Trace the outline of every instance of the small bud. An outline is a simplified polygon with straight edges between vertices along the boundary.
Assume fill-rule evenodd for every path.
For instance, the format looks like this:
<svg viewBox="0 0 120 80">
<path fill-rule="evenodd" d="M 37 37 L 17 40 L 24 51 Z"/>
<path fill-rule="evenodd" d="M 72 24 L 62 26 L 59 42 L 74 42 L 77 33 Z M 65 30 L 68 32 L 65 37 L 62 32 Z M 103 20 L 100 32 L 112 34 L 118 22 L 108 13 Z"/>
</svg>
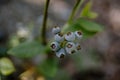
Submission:
<svg viewBox="0 0 120 80">
<path fill-rule="evenodd" d="M 65 51 L 62 47 L 57 53 L 56 51 L 56 56 L 60 58 L 65 58 L 63 57 L 67 54 L 65 54 Z"/>
<path fill-rule="evenodd" d="M 64 37 L 63 34 L 59 33 L 60 34 L 56 34 L 54 38 L 55 38 L 55 41 L 60 42 L 64 41 Z"/>
<path fill-rule="evenodd" d="M 81 48 L 80 44 L 77 43 L 76 46 L 76 50 L 79 51 L 81 50 Z"/>
<path fill-rule="evenodd" d="M 68 41 L 74 41 L 75 39 L 75 34 L 73 32 L 69 32 L 65 35 L 65 39 Z"/>
<path fill-rule="evenodd" d="M 54 34 L 60 33 L 61 29 L 60 31 L 60 27 L 56 26 L 55 26 L 52 31 L 53 35 Z"/>
<path fill-rule="evenodd" d="M 50 46 L 53 51 L 55 51 L 59 50 L 60 46 L 59 43 L 55 42 L 52 42 Z"/>
</svg>

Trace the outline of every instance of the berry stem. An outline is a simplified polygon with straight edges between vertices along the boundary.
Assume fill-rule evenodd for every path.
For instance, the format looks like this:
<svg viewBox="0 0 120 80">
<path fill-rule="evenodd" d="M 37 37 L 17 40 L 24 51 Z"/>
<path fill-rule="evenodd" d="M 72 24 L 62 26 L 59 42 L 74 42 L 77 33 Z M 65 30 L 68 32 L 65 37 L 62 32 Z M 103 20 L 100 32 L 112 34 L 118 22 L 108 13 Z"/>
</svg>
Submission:
<svg viewBox="0 0 120 80">
<path fill-rule="evenodd" d="M 73 18 L 75 15 L 79 7 L 80 7 L 84 0 L 77 0 L 76 4 L 75 5 L 72 10 L 72 11 L 68 20 L 68 23 L 72 23 L 70 22 L 74 19 Z"/>
<path fill-rule="evenodd" d="M 51 0 L 46 0 L 45 8 L 44 11 L 44 15 L 42 27 L 42 32 L 41 37 L 42 35 L 42 41 L 43 45 L 46 45 L 47 44 L 46 35 L 46 30 L 47 22 L 48 12 L 48 8 L 50 1 Z"/>
</svg>

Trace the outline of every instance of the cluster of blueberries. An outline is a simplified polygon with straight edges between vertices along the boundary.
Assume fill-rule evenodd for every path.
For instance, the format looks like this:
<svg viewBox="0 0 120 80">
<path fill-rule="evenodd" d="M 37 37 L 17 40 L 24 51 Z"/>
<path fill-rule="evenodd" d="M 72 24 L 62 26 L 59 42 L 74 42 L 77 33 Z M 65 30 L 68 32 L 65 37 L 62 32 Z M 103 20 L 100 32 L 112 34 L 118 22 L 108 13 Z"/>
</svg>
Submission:
<svg viewBox="0 0 120 80">
<path fill-rule="evenodd" d="M 81 51 L 81 47 L 79 43 L 78 42 L 82 37 L 82 32 L 81 31 L 69 32 L 68 33 L 63 35 L 61 32 L 61 31 L 60 27 L 57 27 L 57 26 L 53 28 L 52 32 L 54 35 L 54 39 L 55 41 L 51 43 L 51 45 L 50 46 L 53 51 L 55 51 L 57 57 L 61 58 L 65 58 L 63 57 L 68 54 L 72 54 L 79 51 L 80 49 Z"/>
</svg>

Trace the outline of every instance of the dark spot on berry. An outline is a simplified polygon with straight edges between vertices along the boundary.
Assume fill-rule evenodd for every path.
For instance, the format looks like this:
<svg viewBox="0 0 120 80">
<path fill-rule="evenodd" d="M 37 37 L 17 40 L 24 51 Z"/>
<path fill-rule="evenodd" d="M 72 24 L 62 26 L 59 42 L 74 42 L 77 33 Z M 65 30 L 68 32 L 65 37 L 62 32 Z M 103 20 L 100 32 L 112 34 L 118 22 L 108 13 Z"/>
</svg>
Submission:
<svg viewBox="0 0 120 80">
<path fill-rule="evenodd" d="M 54 26 L 54 28 L 57 28 L 59 26 Z"/>
<path fill-rule="evenodd" d="M 56 47 L 55 43 L 54 45 L 53 43 L 51 46 L 52 49 L 55 49 Z"/>
<path fill-rule="evenodd" d="M 78 33 L 77 31 L 78 35 L 82 35 L 82 34 L 79 30 Z"/>
<path fill-rule="evenodd" d="M 63 54 L 61 54 L 60 58 L 64 58 L 66 56 Z"/>
<path fill-rule="evenodd" d="M 70 48 L 73 46 L 70 44 L 68 44 L 67 47 Z"/>
<path fill-rule="evenodd" d="M 61 37 L 64 35 L 60 33 L 58 35 Z"/>
<path fill-rule="evenodd" d="M 77 50 L 81 50 L 81 46 L 79 44 L 77 47 Z"/>
<path fill-rule="evenodd" d="M 73 54 L 77 51 L 74 50 L 70 52 L 72 53 Z"/>
<path fill-rule="evenodd" d="M 67 34 L 68 36 L 71 35 L 71 32 L 68 32 Z"/>
</svg>

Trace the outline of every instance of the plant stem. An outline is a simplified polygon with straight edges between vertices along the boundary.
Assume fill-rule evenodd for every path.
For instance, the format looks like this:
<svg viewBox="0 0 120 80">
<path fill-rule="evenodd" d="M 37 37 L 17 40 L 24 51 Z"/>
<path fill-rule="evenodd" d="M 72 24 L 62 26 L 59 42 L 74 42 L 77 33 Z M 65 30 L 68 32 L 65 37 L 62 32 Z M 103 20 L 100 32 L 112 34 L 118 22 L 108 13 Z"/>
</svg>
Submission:
<svg viewBox="0 0 120 80">
<path fill-rule="evenodd" d="M 43 45 L 46 45 L 47 44 L 46 35 L 46 28 L 47 22 L 48 12 L 48 8 L 50 1 L 51 0 L 46 0 L 45 8 L 44 11 L 44 15 L 42 27 L 42 35 L 41 33 L 42 37 L 42 41 Z"/>
<path fill-rule="evenodd" d="M 76 14 L 77 10 L 81 4 L 82 4 L 83 0 L 77 0 L 77 1 L 73 9 L 72 10 L 72 11 L 68 20 L 68 23 L 72 23 L 70 22 L 72 21 L 75 14 Z"/>
</svg>

